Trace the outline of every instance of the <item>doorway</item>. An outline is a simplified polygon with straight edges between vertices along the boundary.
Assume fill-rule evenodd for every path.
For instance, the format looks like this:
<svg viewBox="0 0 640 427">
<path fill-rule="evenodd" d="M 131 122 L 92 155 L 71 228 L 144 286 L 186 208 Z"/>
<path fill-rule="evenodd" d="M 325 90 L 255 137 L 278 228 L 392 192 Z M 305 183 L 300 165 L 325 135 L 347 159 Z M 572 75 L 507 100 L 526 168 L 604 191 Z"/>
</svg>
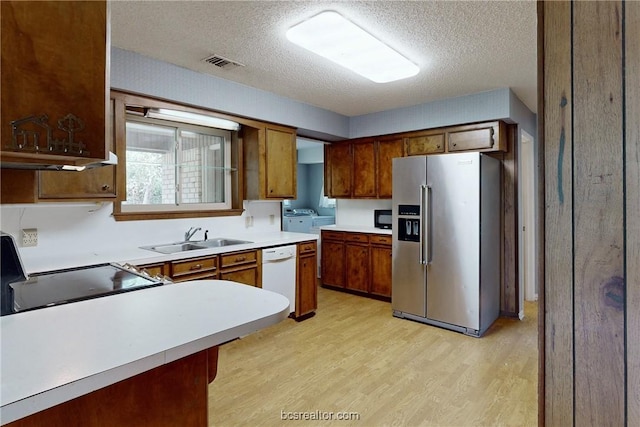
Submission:
<svg viewBox="0 0 640 427">
<path fill-rule="evenodd" d="M 520 234 L 520 286 L 520 306 L 524 307 L 524 300 L 531 301 L 536 301 L 538 297 L 536 278 L 536 226 L 536 188 L 535 167 L 536 161 L 534 141 L 533 137 L 525 131 L 521 131 L 521 137 L 519 187 Z M 520 317 L 524 314 L 521 310 Z"/>
</svg>

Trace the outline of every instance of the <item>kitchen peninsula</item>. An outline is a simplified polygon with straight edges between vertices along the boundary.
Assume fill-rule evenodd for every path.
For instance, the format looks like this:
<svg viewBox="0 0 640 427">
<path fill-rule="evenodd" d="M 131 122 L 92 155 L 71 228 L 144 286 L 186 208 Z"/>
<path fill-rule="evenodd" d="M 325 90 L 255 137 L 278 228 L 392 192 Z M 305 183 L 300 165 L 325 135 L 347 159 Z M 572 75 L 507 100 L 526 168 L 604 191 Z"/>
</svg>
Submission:
<svg viewBox="0 0 640 427">
<path fill-rule="evenodd" d="M 67 425 L 71 418 L 79 425 L 207 425 L 207 386 L 215 376 L 217 364 L 217 346 L 279 322 L 289 315 L 289 302 L 285 297 L 268 291 L 223 280 L 205 280 L 156 287 L 6 316 L 0 319 L 2 331 L 2 380 L 0 421 L 11 426 L 44 425 Z"/>
</svg>

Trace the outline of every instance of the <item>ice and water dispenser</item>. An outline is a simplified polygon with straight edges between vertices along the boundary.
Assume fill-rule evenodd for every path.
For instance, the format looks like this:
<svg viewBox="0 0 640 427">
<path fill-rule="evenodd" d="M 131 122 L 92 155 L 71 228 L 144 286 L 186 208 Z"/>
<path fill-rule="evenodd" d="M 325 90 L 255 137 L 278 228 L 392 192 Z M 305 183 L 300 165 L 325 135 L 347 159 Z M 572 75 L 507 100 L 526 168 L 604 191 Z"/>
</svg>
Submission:
<svg viewBox="0 0 640 427">
<path fill-rule="evenodd" d="M 420 218 L 420 205 L 398 205 L 398 241 L 408 241 L 419 242 L 421 229 Z"/>
</svg>

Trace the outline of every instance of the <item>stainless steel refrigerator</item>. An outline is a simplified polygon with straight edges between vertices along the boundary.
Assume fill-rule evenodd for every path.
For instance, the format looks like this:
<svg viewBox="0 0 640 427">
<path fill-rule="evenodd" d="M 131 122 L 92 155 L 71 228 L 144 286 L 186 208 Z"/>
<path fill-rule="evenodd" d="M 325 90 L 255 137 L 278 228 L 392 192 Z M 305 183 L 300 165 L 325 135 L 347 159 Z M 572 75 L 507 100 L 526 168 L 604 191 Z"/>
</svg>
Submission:
<svg viewBox="0 0 640 427">
<path fill-rule="evenodd" d="M 498 160 L 487 155 L 476 152 L 393 158 L 393 188 L 392 219 L 393 223 L 392 272 L 392 315 L 442 327 L 478 337 L 486 331 L 499 315 L 500 275 L 500 204 L 501 168 Z"/>
</svg>

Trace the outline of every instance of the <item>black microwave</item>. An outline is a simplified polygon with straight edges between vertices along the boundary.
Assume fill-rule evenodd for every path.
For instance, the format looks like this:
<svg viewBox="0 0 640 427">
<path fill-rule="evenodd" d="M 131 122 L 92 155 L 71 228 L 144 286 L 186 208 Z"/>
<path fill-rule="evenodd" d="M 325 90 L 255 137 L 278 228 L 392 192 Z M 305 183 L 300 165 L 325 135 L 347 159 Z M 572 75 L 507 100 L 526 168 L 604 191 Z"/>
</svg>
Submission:
<svg viewBox="0 0 640 427">
<path fill-rule="evenodd" d="M 392 210 L 374 210 L 374 225 L 376 228 L 387 229 L 392 229 Z"/>
</svg>

